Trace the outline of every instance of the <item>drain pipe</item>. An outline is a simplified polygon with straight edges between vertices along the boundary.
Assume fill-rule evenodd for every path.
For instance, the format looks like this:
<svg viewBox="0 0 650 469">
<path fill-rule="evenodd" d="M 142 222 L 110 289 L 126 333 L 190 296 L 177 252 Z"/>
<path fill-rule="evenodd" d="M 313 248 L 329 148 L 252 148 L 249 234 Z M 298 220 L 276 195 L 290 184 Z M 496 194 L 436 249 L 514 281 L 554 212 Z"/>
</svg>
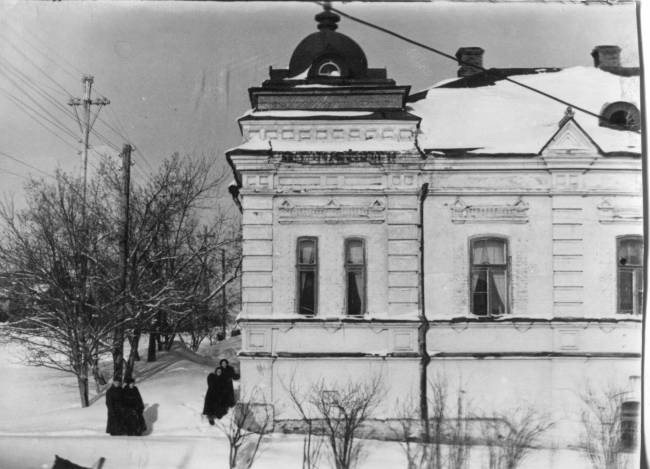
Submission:
<svg viewBox="0 0 650 469">
<path fill-rule="evenodd" d="M 430 361 L 430 357 L 427 350 L 427 343 L 426 338 L 429 328 L 429 324 L 426 314 L 425 304 L 424 259 L 424 203 L 428 195 L 429 183 L 423 183 L 419 193 L 419 229 L 420 233 L 419 252 L 420 261 L 419 290 L 419 315 L 418 338 L 418 348 L 420 359 L 419 369 L 420 373 L 419 387 L 420 401 L 420 414 L 422 429 L 422 436 L 425 443 L 430 443 L 430 435 L 428 409 L 427 386 L 428 388 L 427 371 Z"/>
</svg>

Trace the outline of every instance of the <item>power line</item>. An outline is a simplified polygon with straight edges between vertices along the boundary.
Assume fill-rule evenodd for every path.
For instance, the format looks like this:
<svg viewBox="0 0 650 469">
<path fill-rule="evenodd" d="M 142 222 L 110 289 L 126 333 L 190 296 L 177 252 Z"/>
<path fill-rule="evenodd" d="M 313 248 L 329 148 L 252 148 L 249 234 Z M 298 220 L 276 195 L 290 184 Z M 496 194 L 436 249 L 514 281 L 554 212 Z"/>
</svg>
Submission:
<svg viewBox="0 0 650 469">
<path fill-rule="evenodd" d="M 77 137 L 70 129 L 48 110 L 36 99 L 18 84 L 15 80 L 5 73 L 3 73 L 7 79 L 33 103 L 37 107 L 42 111 L 34 111 L 38 113 L 42 112 L 41 117 L 49 122 L 60 130 L 74 138 Z M 21 101 L 23 105 L 28 106 L 22 99 L 14 96 L 17 99 Z M 10 92 L 5 90 L 6 94 Z M 33 106 L 31 110 L 34 110 Z"/>
<path fill-rule="evenodd" d="M 435 48 L 427 45 L 383 27 L 348 14 L 331 6 L 329 3 L 315 2 L 317 4 L 355 22 L 377 30 L 406 42 L 442 56 L 462 65 L 466 65 L 471 66 L 485 72 L 487 69 L 476 64 L 466 62 L 459 59 L 452 55 Z M 534 92 L 587 114 L 600 119 L 604 118 L 599 114 L 593 112 L 560 98 L 533 87 L 504 76 L 504 80 Z"/>
<path fill-rule="evenodd" d="M 4 69 L 12 74 L 29 87 L 38 93 L 45 99 L 51 103 L 60 110 L 67 116 L 74 117 L 71 111 L 64 106 L 59 100 L 43 89 L 30 77 L 9 61 L 5 59 L 5 63 L 0 62 L 0 65 L 4 67 Z"/>
<path fill-rule="evenodd" d="M 42 89 L 32 80 L 28 77 L 10 62 L 4 63 L 5 72 L 5 76 L 36 105 L 40 108 L 52 119 L 56 122 L 58 127 L 76 139 L 76 135 L 68 128 L 63 124 L 28 93 L 14 80 L 6 74 L 7 70 L 14 74 L 18 79 L 37 92 L 56 107 L 62 111 L 68 117 L 73 118 L 77 117 L 77 122 L 79 123 L 81 132 L 83 132 L 83 128 L 76 115 L 71 111 L 65 107 L 54 97 Z M 114 150 L 119 151 L 119 147 L 113 142 L 95 129 L 91 128 L 91 132 Z"/>
<path fill-rule="evenodd" d="M 67 89 L 48 74 L 31 59 L 11 41 L 8 41 L 13 48 L 23 57 L 27 60 L 59 88 L 65 92 L 68 97 L 73 97 Z M 44 90 L 39 89 L 37 85 L 31 80 L 30 80 L 33 85 L 42 95 L 46 95 L 50 101 L 54 102 L 57 107 L 61 107 L 67 115 L 74 118 L 75 116 L 79 123 L 79 117 L 67 110 L 59 104 L 57 100 Z M 116 151 L 120 150 L 119 146 L 93 128 L 91 128 L 91 132 L 99 138 L 106 144 Z M 51 60 L 51 57 L 31 44 L 29 45 L 45 57 Z M 123 139 L 124 137 L 105 121 L 100 118 L 110 129 Z M 18 70 L 18 73 L 23 75 L 23 81 L 25 81 L 24 74 L 21 72 L 14 66 L 10 64 L 11 68 Z M 63 68 L 66 72 L 70 73 L 68 70 Z M 83 134 L 83 129 L 81 126 L 80 128 Z"/>
<path fill-rule="evenodd" d="M 54 178 L 54 176 L 30 164 L 25 162 L 20 159 L 5 152 L 1 151 L 0 150 L 0 155 L 1 155 L 22 165 L 38 172 L 44 175 L 49 177 Z"/>
<path fill-rule="evenodd" d="M 27 39 L 24 34 L 22 34 L 23 38 L 23 42 L 42 55 L 53 63 L 60 67 L 65 72 L 69 74 L 73 79 L 84 73 L 64 56 L 56 50 L 51 47 L 43 40 L 39 38 L 32 32 L 26 29 L 20 31 L 8 22 L 4 23 L 19 34 L 23 33 L 27 33 L 30 36 L 37 42 L 41 43 L 46 48 L 51 51 L 51 54 L 47 54 L 34 45 L 34 43 Z M 61 66 L 61 62 L 64 62 L 75 71 L 74 73 L 67 69 Z M 61 60 L 55 60 L 51 55 L 56 55 Z"/>
<path fill-rule="evenodd" d="M 42 122 L 39 118 L 39 113 L 30 106 L 24 103 L 21 99 L 14 96 L 6 90 L 0 87 L 0 92 L 2 92 L 14 102 L 26 114 L 33 119 L 46 130 L 51 133 L 57 138 L 70 147 L 76 151 L 79 150 L 66 140 L 65 140 L 57 133 L 49 127 Z M 77 139 L 75 135 L 75 142 Z M 46 118 L 42 118 L 46 120 Z"/>
<path fill-rule="evenodd" d="M 36 63 L 25 53 L 16 46 L 11 40 L 5 41 L 17 52 L 35 68 L 40 71 L 43 75 L 60 88 L 66 95 L 70 97 L 72 96 L 70 92 L 53 78 L 50 74 L 45 71 Z"/>
</svg>

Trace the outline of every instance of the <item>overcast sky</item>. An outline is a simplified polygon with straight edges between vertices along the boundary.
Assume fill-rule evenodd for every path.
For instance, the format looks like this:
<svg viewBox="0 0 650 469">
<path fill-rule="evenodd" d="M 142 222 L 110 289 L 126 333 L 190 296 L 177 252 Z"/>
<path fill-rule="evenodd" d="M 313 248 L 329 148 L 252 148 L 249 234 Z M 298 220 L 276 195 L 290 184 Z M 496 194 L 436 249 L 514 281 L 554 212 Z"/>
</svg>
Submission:
<svg viewBox="0 0 650 469">
<path fill-rule="evenodd" d="M 321 9 L 312 3 L 84 2 L 29 2 L 0 0 L 0 150 L 50 174 L 58 167 L 71 171 L 79 162 L 79 125 L 44 97 L 43 93 L 66 106 L 70 96 L 82 96 L 81 74 L 95 75 L 94 96 L 107 96 L 112 103 L 102 110 L 95 128 L 116 147 L 121 147 L 126 136 L 137 146 L 135 177 L 139 178 L 170 153 L 208 155 L 225 164 L 224 150 L 241 142 L 236 119 L 249 108 L 247 88 L 260 85 L 268 75 L 268 66 L 286 68 L 293 50 L 303 37 L 317 29 L 313 18 Z M 484 67 L 592 66 L 591 50 L 598 44 L 616 44 L 622 47 L 622 65 L 639 66 L 634 5 L 597 5 L 545 3 L 354 3 L 334 4 L 337 8 L 452 54 L 461 46 L 482 46 L 485 50 Z M 456 63 L 343 18 L 338 31 L 350 36 L 364 49 L 370 67 L 388 67 L 388 76 L 416 91 L 456 74 Z M 0 154 L 0 186 L 3 192 L 21 193 L 25 175 L 39 173 Z M 94 136 L 90 141 L 98 153 L 115 153 Z M 70 130 L 71 135 L 43 119 L 46 117 Z M 97 154 L 91 152 L 91 161 L 97 161 Z M 117 135 L 106 123 L 122 134 Z"/>
</svg>

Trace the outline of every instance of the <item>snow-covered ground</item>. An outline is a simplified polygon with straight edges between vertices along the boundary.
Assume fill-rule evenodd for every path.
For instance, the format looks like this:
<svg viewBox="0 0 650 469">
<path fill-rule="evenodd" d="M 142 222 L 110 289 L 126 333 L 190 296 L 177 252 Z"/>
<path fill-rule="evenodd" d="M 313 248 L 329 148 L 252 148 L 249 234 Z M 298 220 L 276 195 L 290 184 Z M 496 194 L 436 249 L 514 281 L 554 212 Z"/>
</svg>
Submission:
<svg viewBox="0 0 650 469">
<path fill-rule="evenodd" d="M 199 356 L 176 346 L 171 352 L 161 354 L 157 363 L 138 363 L 136 378 L 146 406 L 145 415 L 150 433 L 142 437 L 110 436 L 105 433 L 106 411 L 103 395 L 99 396 L 90 407 L 83 409 L 79 406 L 76 382 L 72 375 L 53 370 L 25 366 L 21 361 L 20 348 L 12 344 L 0 344 L 0 376 L 3 384 L 0 388 L 0 469 L 51 468 L 55 454 L 82 465 L 90 466 L 102 456 L 106 458 L 104 469 L 182 469 L 227 468 L 228 447 L 225 438 L 216 427 L 212 427 L 201 417 L 206 377 L 222 356 L 232 361 L 237 339 L 229 339 L 216 348 L 203 347 Z M 300 435 L 272 434 L 263 444 L 260 456 L 252 469 L 301 469 L 302 439 Z M 384 468 L 406 468 L 405 454 L 398 443 L 367 441 L 367 457 L 359 469 Z M 569 464 L 562 466 L 579 469 L 587 466 L 576 453 L 559 451 L 554 457 L 560 457 Z M 530 458 L 523 467 L 533 469 L 549 467 L 549 456 Z M 472 468 L 482 468 L 484 458 L 478 457 Z M 320 467 L 327 469 L 329 464 L 323 463 Z"/>
</svg>

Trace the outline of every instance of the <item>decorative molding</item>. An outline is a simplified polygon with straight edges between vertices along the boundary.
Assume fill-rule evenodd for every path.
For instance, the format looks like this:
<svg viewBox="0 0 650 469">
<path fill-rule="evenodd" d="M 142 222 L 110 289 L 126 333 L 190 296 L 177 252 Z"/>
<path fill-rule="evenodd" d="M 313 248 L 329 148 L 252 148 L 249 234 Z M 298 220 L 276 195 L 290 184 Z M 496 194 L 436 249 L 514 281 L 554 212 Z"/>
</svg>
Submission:
<svg viewBox="0 0 650 469">
<path fill-rule="evenodd" d="M 396 151 L 334 151 L 275 151 L 268 161 L 272 163 L 288 163 L 304 165 L 345 165 L 363 163 L 374 165 L 379 165 L 395 163 L 396 159 L 400 152 Z"/>
<path fill-rule="evenodd" d="M 527 223 L 529 218 L 528 213 L 529 205 L 520 198 L 512 205 L 467 205 L 458 196 L 451 208 L 452 218 L 452 222 L 457 224 L 470 223 Z"/>
<path fill-rule="evenodd" d="M 291 141 L 342 141 L 359 141 L 375 139 L 388 142 L 403 141 L 414 141 L 414 137 L 417 130 L 415 122 L 411 122 L 403 124 L 390 124 L 380 121 L 370 122 L 366 124 L 350 123 L 339 120 L 332 116 L 314 114 L 310 119 L 319 118 L 318 122 L 313 124 L 308 121 L 275 125 L 263 122 L 248 121 L 243 124 L 243 135 L 244 141 L 252 139 L 268 140 L 272 138 L 276 140 Z M 356 116 L 358 120 L 367 119 L 371 113 L 367 115 Z M 329 118 L 331 122 L 321 122 Z M 299 120 L 300 116 L 293 119 Z M 274 119 L 271 115 L 268 119 Z"/>
<path fill-rule="evenodd" d="M 597 207 L 599 215 L 598 219 L 601 224 L 628 223 L 642 223 L 643 219 L 642 213 L 639 208 L 631 207 L 614 207 L 608 199 L 604 199 Z"/>
<path fill-rule="evenodd" d="M 294 223 L 307 222 L 312 223 L 316 221 L 327 223 L 340 223 L 363 222 L 380 223 L 385 220 L 385 204 L 379 200 L 375 200 L 371 203 L 367 205 L 342 205 L 332 198 L 325 205 L 294 205 L 286 199 L 279 206 L 279 223 Z"/>
</svg>

